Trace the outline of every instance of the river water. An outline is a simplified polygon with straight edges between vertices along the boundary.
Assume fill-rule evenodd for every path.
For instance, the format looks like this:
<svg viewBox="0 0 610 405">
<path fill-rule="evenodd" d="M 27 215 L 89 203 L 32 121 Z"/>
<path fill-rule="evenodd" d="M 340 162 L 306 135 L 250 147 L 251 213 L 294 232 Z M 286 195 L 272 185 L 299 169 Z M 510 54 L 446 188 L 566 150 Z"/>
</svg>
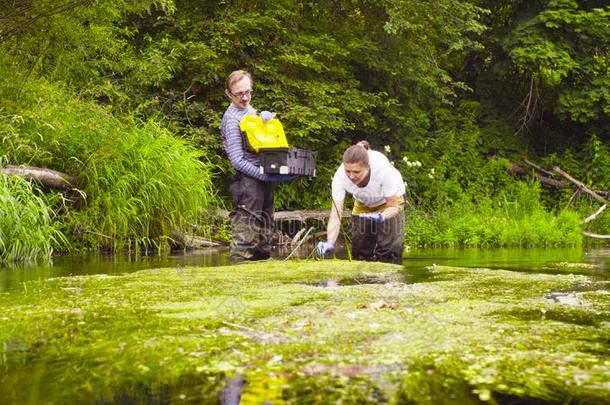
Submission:
<svg viewBox="0 0 610 405">
<path fill-rule="evenodd" d="M 610 248 L 574 248 L 570 249 L 434 249 L 410 250 L 404 258 L 405 283 L 417 283 L 430 277 L 429 265 L 500 269 L 522 272 L 566 274 L 573 267 L 577 272 L 602 280 L 610 280 Z M 162 256 L 140 257 L 94 255 L 54 257 L 51 263 L 0 268 L 0 292 L 16 293 L 22 288 L 27 291 L 27 282 L 51 278 L 101 274 L 115 275 L 153 268 L 177 268 L 189 266 L 220 266 L 228 264 L 228 250 L 224 248 L 185 253 L 178 253 Z M 45 359 L 37 359 L 19 364 L 19 357 L 13 363 L 10 373 L 16 376 L 10 381 L 20 381 L 18 385 L 0 387 L 0 404 L 35 403 L 61 403 L 51 398 L 38 398 L 37 394 L 49 391 L 57 395 L 67 388 L 51 382 L 58 378 L 52 374 L 65 367 L 61 360 L 47 363 Z M 111 403 L 170 403 L 164 399 L 165 392 L 151 394 L 144 388 L 139 392 L 136 386 L 136 393 L 117 397 Z M 4 359 L 0 358 L 0 364 L 7 362 L 6 352 L 21 353 L 14 342 L 4 342 Z M 180 380 L 174 390 L 199 392 L 198 384 L 189 388 L 188 384 L 194 384 L 187 375 L 184 388 Z M 296 257 L 305 258 L 312 256 L 313 246 L 307 246 L 297 252 Z M 281 260 L 292 253 L 288 250 L 276 250 L 274 260 Z M 565 292 L 559 292 L 557 300 L 571 297 Z M 346 253 L 338 248 L 337 256 L 343 257 Z M 95 400 L 88 403 L 109 403 Z M 2 398 L 3 394 L 9 394 L 11 398 Z M 520 403 L 510 401 L 505 403 Z"/>
<path fill-rule="evenodd" d="M 538 272 L 551 273 L 556 272 L 556 265 L 562 263 L 583 263 L 592 265 L 589 274 L 597 276 L 602 279 L 610 279 L 610 248 L 567 248 L 563 249 L 420 249 L 407 251 L 404 263 L 408 281 L 417 281 L 419 277 L 425 277 L 425 268 L 432 265 L 500 269 L 528 272 Z M 194 266 L 222 266 L 228 264 L 228 249 L 222 248 L 170 254 L 161 256 L 111 256 L 101 255 L 61 256 L 53 258 L 50 263 L 17 266 L 0 268 L 0 292 L 21 288 L 24 282 L 55 277 L 66 277 L 78 275 L 105 274 L 118 274 L 129 273 L 145 269 L 156 268 Z M 310 256 L 314 246 L 306 246 L 298 251 L 296 257 L 305 258 Z M 274 260 L 281 260 L 291 253 L 288 249 L 274 251 Z M 344 258 L 346 253 L 342 250 L 338 250 L 337 257 Z"/>
</svg>

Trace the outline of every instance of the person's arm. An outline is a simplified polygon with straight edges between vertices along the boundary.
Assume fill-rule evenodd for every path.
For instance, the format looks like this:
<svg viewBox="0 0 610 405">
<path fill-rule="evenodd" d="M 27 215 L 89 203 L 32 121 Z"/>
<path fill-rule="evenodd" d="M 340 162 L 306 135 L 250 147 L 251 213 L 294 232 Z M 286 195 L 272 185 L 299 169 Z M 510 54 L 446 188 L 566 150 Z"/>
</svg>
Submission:
<svg viewBox="0 0 610 405">
<path fill-rule="evenodd" d="M 227 122 L 224 132 L 224 144 L 227 155 L 231 164 L 236 170 L 259 180 L 274 183 L 278 183 L 290 181 L 299 177 L 298 175 L 280 174 L 261 174 L 259 167 L 253 164 L 245 158 L 243 139 L 237 120 Z"/>
<path fill-rule="evenodd" d="M 329 252 L 332 252 L 340 231 L 341 218 L 345 196 L 345 190 L 341 183 L 341 179 L 340 177 L 343 172 L 341 166 L 334 175 L 332 183 L 331 191 L 332 204 L 329 216 L 329 220 L 327 226 L 327 240 L 319 242 L 315 249 L 317 253 L 322 256 Z"/>
<path fill-rule="evenodd" d="M 382 223 L 386 221 L 399 214 L 400 210 L 398 206 L 398 196 L 393 196 L 391 197 L 386 197 L 386 207 L 383 211 L 379 211 L 368 213 L 360 213 L 358 217 L 368 219 L 375 222 Z"/>
<path fill-rule="evenodd" d="M 330 211 L 329 220 L 327 227 L 327 241 L 332 243 L 334 245 L 338 237 L 340 229 L 341 219 L 344 201 L 342 200 L 332 200 L 333 204 Z"/>
<path fill-rule="evenodd" d="M 235 119 L 227 123 L 224 136 L 224 144 L 227 155 L 232 166 L 238 171 L 255 178 L 264 181 L 268 181 L 267 175 L 260 173 L 259 167 L 246 160 L 244 156 L 244 151 L 243 138 L 239 126 L 239 122 Z"/>
<path fill-rule="evenodd" d="M 399 214 L 400 212 L 399 208 L 398 207 L 398 198 L 397 196 L 394 196 L 390 197 L 386 197 L 386 203 L 387 207 L 386 208 L 382 213 L 384 220 L 387 220 Z"/>
</svg>

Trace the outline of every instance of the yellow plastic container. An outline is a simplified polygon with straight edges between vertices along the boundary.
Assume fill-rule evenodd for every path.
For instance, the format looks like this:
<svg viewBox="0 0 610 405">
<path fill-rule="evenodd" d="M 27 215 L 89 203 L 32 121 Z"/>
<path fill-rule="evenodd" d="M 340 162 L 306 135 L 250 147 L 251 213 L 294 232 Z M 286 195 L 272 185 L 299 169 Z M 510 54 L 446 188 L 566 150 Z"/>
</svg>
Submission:
<svg viewBox="0 0 610 405">
<path fill-rule="evenodd" d="M 289 147 L 281 122 L 277 118 L 273 118 L 264 123 L 260 116 L 250 115 L 246 115 L 240 123 L 240 128 L 246 135 L 247 142 L 252 150 L 258 153 L 261 149 L 270 148 Z"/>
</svg>

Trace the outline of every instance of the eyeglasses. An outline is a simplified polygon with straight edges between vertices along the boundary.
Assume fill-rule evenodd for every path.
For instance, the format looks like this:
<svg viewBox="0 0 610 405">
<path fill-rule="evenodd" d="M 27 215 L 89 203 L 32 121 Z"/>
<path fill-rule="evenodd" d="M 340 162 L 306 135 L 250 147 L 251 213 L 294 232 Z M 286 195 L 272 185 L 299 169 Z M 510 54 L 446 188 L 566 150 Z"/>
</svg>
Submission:
<svg viewBox="0 0 610 405">
<path fill-rule="evenodd" d="M 252 90 L 248 90 L 239 92 L 234 93 L 230 92 L 231 95 L 238 98 L 242 98 L 245 96 L 251 97 L 254 93 L 254 91 Z"/>
</svg>

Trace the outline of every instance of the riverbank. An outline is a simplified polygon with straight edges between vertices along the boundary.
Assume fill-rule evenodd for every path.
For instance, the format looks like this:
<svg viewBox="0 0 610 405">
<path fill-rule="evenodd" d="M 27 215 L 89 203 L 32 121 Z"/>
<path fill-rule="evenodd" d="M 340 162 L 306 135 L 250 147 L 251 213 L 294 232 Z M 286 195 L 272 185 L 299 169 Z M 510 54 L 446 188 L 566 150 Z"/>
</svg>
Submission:
<svg viewBox="0 0 610 405">
<path fill-rule="evenodd" d="M 516 272 L 496 269 L 430 266 L 411 283 L 401 266 L 369 263 L 326 260 L 288 262 L 278 261 L 230 267 L 181 267 L 145 270 L 130 274 L 83 276 L 26 282 L 21 289 L 0 294 L 0 330 L 1 352 L 0 395 L 8 404 L 41 399 L 59 403 L 144 399 L 149 403 L 214 401 L 227 384 L 242 394 L 242 403 L 327 403 L 342 400 L 346 403 L 371 403 L 398 402 L 433 403 L 452 398 L 462 403 L 497 402 L 531 399 L 559 402 L 604 403 L 608 395 L 610 318 L 608 280 L 597 276 L 595 263 L 555 263 L 553 274 Z"/>
</svg>

